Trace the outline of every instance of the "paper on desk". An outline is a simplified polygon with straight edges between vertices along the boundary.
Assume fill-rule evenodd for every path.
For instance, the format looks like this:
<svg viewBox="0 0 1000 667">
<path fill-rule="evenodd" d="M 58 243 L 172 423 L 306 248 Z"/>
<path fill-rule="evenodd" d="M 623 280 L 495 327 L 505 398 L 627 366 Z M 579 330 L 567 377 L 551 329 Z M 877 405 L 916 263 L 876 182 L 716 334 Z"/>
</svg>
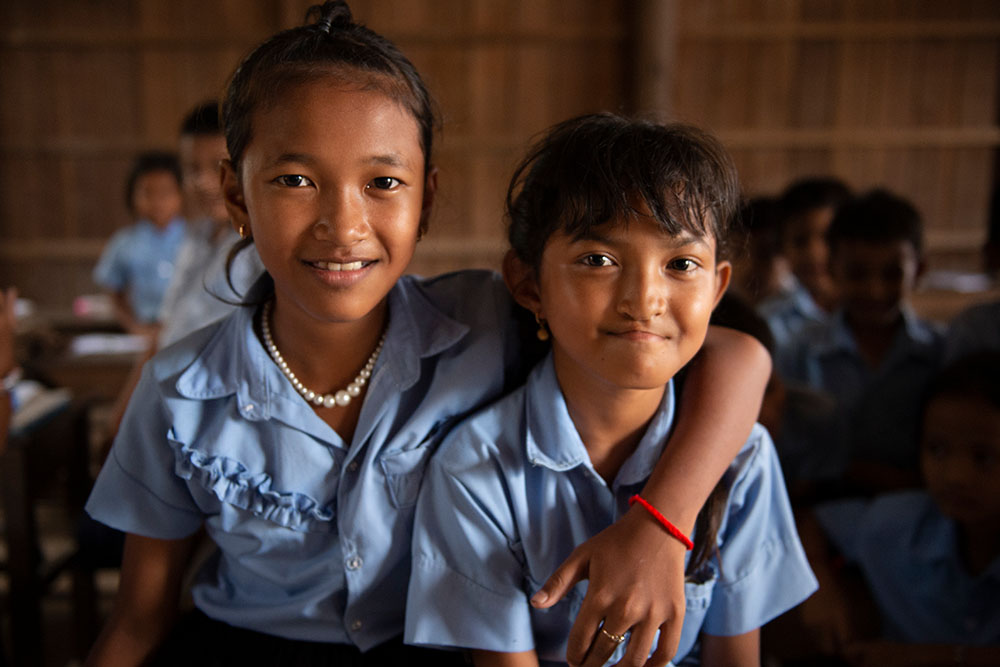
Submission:
<svg viewBox="0 0 1000 667">
<path fill-rule="evenodd" d="M 48 389 L 36 381 L 28 380 L 23 380 L 17 384 L 12 392 L 16 408 L 12 416 L 10 427 L 11 433 L 17 433 L 30 427 L 33 423 L 54 412 L 69 402 L 71 398 L 71 390 L 64 388 Z"/>
<path fill-rule="evenodd" d="M 72 339 L 70 346 L 70 355 L 75 356 L 80 356 L 110 354 L 131 354 L 140 353 L 146 350 L 149 344 L 148 339 L 142 335 L 126 334 L 91 333 L 77 336 Z"/>
</svg>

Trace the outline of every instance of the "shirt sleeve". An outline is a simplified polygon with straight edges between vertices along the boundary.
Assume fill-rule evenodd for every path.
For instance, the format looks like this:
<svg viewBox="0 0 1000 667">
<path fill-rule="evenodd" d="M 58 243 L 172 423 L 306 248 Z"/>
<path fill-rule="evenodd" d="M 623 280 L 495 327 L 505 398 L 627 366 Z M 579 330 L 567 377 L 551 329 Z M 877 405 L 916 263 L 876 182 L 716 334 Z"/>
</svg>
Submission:
<svg viewBox="0 0 1000 667">
<path fill-rule="evenodd" d="M 103 251 L 93 272 L 93 280 L 100 286 L 113 291 L 121 291 L 127 286 L 128 280 L 127 269 L 124 258 L 128 243 L 128 230 L 120 230 L 111 237 Z"/>
<path fill-rule="evenodd" d="M 179 539 L 194 533 L 202 524 L 203 516 L 184 481 L 175 474 L 175 453 L 169 441 L 170 426 L 167 411 L 151 371 L 151 365 L 147 364 L 132 397 L 110 453 L 99 475 L 86 505 L 86 511 L 95 519 L 121 531 L 161 539 Z"/>
<path fill-rule="evenodd" d="M 516 547 L 519 543 L 511 511 L 505 500 L 508 496 L 499 467 L 489 456 L 486 449 L 460 427 L 445 443 L 432 460 L 422 486 L 416 512 L 412 554 L 413 562 L 407 605 L 405 639 L 407 643 L 513 652 L 534 649 L 528 596 L 525 592 L 523 558 Z"/>
<path fill-rule="evenodd" d="M 714 589 L 702 629 L 710 635 L 727 636 L 742 634 L 757 628 L 806 599 L 818 586 L 799 539 L 775 449 L 764 427 L 756 426 L 751 438 L 756 441 L 742 451 L 734 464 L 739 469 L 730 494 L 727 516 L 723 525 L 720 550 L 721 573 Z"/>
</svg>

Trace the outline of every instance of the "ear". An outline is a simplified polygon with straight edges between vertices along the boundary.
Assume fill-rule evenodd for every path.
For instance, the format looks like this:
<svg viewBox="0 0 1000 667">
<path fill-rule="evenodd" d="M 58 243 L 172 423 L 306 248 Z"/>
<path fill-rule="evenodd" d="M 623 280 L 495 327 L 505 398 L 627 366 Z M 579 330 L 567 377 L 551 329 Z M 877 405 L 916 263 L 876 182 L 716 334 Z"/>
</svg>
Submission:
<svg viewBox="0 0 1000 667">
<path fill-rule="evenodd" d="M 423 194 L 419 227 L 419 234 L 421 238 L 427 229 L 431 212 L 436 195 L 438 183 L 438 168 L 432 165 L 428 170 L 425 180 Z"/>
<path fill-rule="evenodd" d="M 252 230 L 241 183 L 238 175 L 232 163 L 228 158 L 220 162 L 220 177 L 224 203 L 234 230 L 239 232 L 241 228 Z"/>
<path fill-rule="evenodd" d="M 541 303 L 535 269 L 519 259 L 513 250 L 508 250 L 503 261 L 503 275 L 504 281 L 514 300 L 520 305 L 534 314 L 544 318 L 541 309 Z"/>
<path fill-rule="evenodd" d="M 732 264 L 728 261 L 722 261 L 717 263 L 716 268 L 716 287 L 717 291 L 713 307 L 717 306 L 725 292 L 730 282 L 732 275 Z"/>
</svg>

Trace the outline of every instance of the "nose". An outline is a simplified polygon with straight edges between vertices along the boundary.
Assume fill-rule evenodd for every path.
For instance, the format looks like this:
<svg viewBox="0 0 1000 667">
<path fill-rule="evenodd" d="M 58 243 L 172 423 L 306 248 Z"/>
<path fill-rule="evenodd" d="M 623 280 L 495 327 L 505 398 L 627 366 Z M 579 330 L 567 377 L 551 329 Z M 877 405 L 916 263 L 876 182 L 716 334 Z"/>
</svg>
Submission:
<svg viewBox="0 0 1000 667">
<path fill-rule="evenodd" d="M 320 195 L 316 221 L 312 227 L 313 236 L 318 240 L 341 246 L 349 246 L 365 238 L 369 228 L 364 207 L 358 197 L 342 190 L 332 190 Z"/>
<path fill-rule="evenodd" d="M 647 321 L 663 314 L 666 310 L 668 298 L 668 289 L 658 266 L 633 266 L 624 268 L 620 284 L 620 289 L 618 303 L 618 312 L 627 318 L 636 321 Z"/>
</svg>

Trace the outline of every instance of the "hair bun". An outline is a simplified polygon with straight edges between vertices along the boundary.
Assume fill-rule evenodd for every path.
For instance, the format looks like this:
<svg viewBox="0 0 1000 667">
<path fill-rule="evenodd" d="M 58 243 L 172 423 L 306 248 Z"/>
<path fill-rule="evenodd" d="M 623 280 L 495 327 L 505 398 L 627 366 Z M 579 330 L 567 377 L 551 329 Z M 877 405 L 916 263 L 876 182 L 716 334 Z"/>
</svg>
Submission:
<svg viewBox="0 0 1000 667">
<path fill-rule="evenodd" d="M 332 28 L 343 29 L 353 24 L 353 17 L 350 9 L 344 0 L 329 0 L 321 5 L 315 5 L 309 8 L 306 15 L 306 24 L 312 23 L 325 32 L 329 32 Z"/>
</svg>

